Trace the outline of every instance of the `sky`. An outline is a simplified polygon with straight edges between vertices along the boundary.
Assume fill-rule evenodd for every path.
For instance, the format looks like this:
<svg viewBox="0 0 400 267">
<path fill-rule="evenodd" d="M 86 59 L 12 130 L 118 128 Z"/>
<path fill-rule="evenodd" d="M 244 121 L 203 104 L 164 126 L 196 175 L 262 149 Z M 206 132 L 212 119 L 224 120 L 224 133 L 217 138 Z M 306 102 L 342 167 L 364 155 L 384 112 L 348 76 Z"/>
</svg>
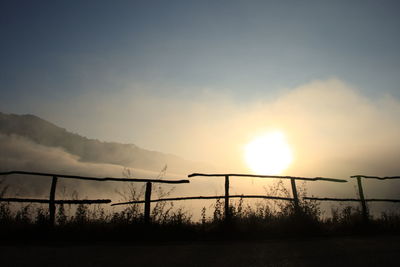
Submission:
<svg viewBox="0 0 400 267">
<path fill-rule="evenodd" d="M 192 160 L 208 161 L 232 170 L 246 170 L 243 160 L 243 147 L 261 133 L 276 129 L 284 132 L 294 152 L 294 162 L 287 172 L 302 175 L 350 175 L 356 172 L 368 172 L 373 175 L 398 175 L 400 170 L 396 161 L 399 157 L 400 79 L 400 21 L 398 1 L 129 1 L 2 1 L 0 5 L 0 111 L 5 113 L 34 114 L 76 133 L 105 141 L 132 143 L 144 148 L 170 153 Z"/>
</svg>

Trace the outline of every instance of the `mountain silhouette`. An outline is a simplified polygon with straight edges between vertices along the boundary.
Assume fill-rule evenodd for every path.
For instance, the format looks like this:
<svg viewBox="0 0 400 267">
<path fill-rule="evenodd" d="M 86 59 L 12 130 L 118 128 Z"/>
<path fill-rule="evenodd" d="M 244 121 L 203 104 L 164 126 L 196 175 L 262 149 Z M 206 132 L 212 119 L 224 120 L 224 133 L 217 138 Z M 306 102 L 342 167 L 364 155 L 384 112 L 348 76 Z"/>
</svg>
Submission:
<svg viewBox="0 0 400 267">
<path fill-rule="evenodd" d="M 144 149 L 132 144 L 124 144 L 113 142 L 104 142 L 94 139 L 90 139 L 81 135 L 69 132 L 65 129 L 34 115 L 26 115 L 6 114 L 0 112 L 0 134 L 21 136 L 43 146 L 60 148 L 69 153 L 78 156 L 81 162 L 102 163 L 115 164 L 127 167 L 143 169 L 153 171 L 158 171 L 167 165 L 169 171 L 177 173 L 186 173 L 194 170 L 206 164 L 193 162 L 186 160 L 174 155 Z"/>
</svg>

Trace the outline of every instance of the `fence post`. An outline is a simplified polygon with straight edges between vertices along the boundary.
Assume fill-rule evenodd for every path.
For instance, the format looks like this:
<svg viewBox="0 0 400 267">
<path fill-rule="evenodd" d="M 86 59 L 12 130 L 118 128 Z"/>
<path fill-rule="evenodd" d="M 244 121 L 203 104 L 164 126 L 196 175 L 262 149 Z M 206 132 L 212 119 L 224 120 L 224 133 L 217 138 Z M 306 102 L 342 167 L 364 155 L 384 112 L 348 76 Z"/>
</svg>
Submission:
<svg viewBox="0 0 400 267">
<path fill-rule="evenodd" d="M 55 196 L 57 181 L 58 178 L 55 176 L 53 176 L 51 185 L 49 201 L 49 222 L 51 226 L 54 226 L 55 222 L 55 213 L 56 209 L 55 204 Z"/>
<path fill-rule="evenodd" d="M 151 182 L 147 182 L 146 184 L 145 199 L 144 219 L 145 224 L 149 224 L 151 221 L 150 216 L 151 200 L 152 184 Z"/>
<path fill-rule="evenodd" d="M 296 215 L 298 215 L 300 210 L 299 207 L 299 202 L 297 190 L 296 185 L 295 179 L 293 178 L 289 179 L 291 180 L 291 184 L 293 197 L 294 203 L 294 210 Z"/>
<path fill-rule="evenodd" d="M 369 218 L 368 209 L 365 199 L 363 191 L 361 177 L 357 177 L 357 181 L 358 185 L 359 195 L 362 208 L 362 213 L 363 219 L 365 223 L 368 222 Z"/>
<path fill-rule="evenodd" d="M 225 176 L 225 203 L 224 201 L 225 207 L 224 209 L 225 213 L 225 221 L 228 221 L 230 218 L 229 201 L 229 175 Z"/>
</svg>

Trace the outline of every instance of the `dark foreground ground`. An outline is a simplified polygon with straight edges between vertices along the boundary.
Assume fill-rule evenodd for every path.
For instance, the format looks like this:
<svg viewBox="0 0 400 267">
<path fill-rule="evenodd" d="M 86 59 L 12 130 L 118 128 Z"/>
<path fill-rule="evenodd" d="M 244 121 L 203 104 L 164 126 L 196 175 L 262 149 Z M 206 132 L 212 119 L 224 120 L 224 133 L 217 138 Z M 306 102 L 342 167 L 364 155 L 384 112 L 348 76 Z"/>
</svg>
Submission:
<svg viewBox="0 0 400 267">
<path fill-rule="evenodd" d="M 400 235 L 381 235 L 377 236 L 363 236 L 329 237 L 285 239 L 274 239 L 262 241 L 205 241 L 164 243 L 137 245 L 111 243 L 79 245 L 71 244 L 43 245 L 21 244 L 0 246 L 0 266 L 209 266 L 329 266 L 400 266 Z"/>
</svg>

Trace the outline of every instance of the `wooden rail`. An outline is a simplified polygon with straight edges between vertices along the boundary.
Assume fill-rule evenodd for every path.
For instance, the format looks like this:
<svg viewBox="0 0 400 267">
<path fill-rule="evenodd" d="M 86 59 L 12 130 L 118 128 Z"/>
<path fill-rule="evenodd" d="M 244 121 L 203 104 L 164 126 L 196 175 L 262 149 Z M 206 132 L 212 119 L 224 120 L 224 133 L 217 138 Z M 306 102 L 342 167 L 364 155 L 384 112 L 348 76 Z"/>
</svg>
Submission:
<svg viewBox="0 0 400 267">
<path fill-rule="evenodd" d="M 103 199 L 89 200 L 85 199 L 83 200 L 54 200 L 55 205 L 56 204 L 102 204 L 111 203 L 111 199 Z M 40 203 L 49 204 L 51 200 L 45 199 L 41 199 L 21 198 L 0 198 L 0 202 L 13 202 L 32 203 Z"/>
<path fill-rule="evenodd" d="M 204 199 L 202 200 L 217 199 L 222 199 L 226 197 L 225 195 L 221 195 L 219 196 L 204 196 L 186 197 L 166 198 L 165 198 L 150 200 L 150 202 L 175 201 L 186 200 L 199 200 Z M 293 199 L 292 198 L 280 197 L 273 196 L 257 195 L 230 195 L 229 198 L 252 198 L 265 199 L 284 200 L 289 201 L 293 201 Z M 144 200 L 138 200 L 136 201 L 131 201 L 127 202 L 115 203 L 110 206 L 113 206 L 131 204 L 137 204 L 146 203 L 146 201 Z"/>
<path fill-rule="evenodd" d="M 163 183 L 172 184 L 189 183 L 189 180 L 169 180 L 153 179 L 131 178 L 125 178 L 103 177 L 92 177 L 82 176 L 72 175 L 58 174 L 44 173 L 38 172 L 16 171 L 11 171 L 7 172 L 0 172 L 0 175 L 4 176 L 5 175 L 17 174 L 28 175 L 42 176 L 53 177 L 63 178 L 70 179 L 89 180 L 96 181 L 104 181 L 127 182 L 142 182 Z"/>
<path fill-rule="evenodd" d="M 332 178 L 318 177 L 310 178 L 306 177 L 286 176 L 266 175 L 262 175 L 242 174 L 235 174 L 231 173 L 227 174 L 208 174 L 198 173 L 195 173 L 188 175 L 189 178 L 198 176 L 209 177 L 227 177 L 225 176 L 234 177 L 238 177 L 259 178 L 267 178 L 288 179 L 300 180 L 309 181 L 323 181 L 340 182 L 344 183 L 348 181 L 347 180 Z"/>
<path fill-rule="evenodd" d="M 374 176 L 358 175 L 352 175 L 354 176 L 350 176 L 350 178 L 361 178 L 374 179 L 381 180 L 396 179 L 400 179 L 400 176 L 392 176 L 382 177 Z"/>
<path fill-rule="evenodd" d="M 347 202 L 360 202 L 360 199 L 356 198 L 328 198 L 310 197 L 303 197 L 303 199 L 311 200 L 326 201 L 330 201 Z M 364 199 L 365 202 L 391 202 L 400 203 L 400 199 L 378 199 L 372 198 L 370 199 Z"/>
<path fill-rule="evenodd" d="M 56 204 L 100 204 L 109 203 L 112 201 L 108 199 L 88 200 L 55 200 L 55 196 L 58 178 L 71 179 L 88 180 L 92 181 L 96 181 L 133 182 L 146 182 L 146 200 L 145 213 L 144 217 L 146 223 L 150 223 L 150 201 L 151 197 L 152 183 L 161 183 L 174 184 L 189 183 L 189 180 L 173 180 L 151 179 L 127 178 L 98 177 L 92 177 L 72 175 L 58 174 L 38 172 L 18 171 L 11 171 L 7 172 L 0 172 L 0 176 L 13 175 L 19 174 L 20 175 L 28 175 L 39 176 L 52 177 L 52 181 L 48 200 L 44 199 L 34 199 L 12 198 L 0 198 L 0 201 L 5 202 L 20 202 L 43 203 L 49 203 L 49 223 L 53 226 L 55 222 L 55 218 Z"/>
</svg>

